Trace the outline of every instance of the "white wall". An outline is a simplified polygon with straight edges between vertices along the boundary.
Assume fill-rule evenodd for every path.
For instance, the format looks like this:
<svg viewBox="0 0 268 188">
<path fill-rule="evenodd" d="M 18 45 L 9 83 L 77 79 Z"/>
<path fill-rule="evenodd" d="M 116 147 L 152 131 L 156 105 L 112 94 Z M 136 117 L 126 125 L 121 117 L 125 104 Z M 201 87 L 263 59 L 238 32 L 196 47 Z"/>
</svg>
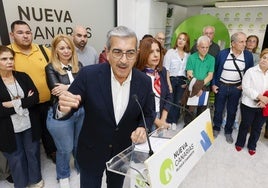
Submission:
<svg viewBox="0 0 268 188">
<path fill-rule="evenodd" d="M 144 34 L 149 32 L 149 27 L 150 9 L 151 3 L 147 0 L 127 0 L 129 1 L 123 0 L 118 0 L 118 25 L 123 25 L 128 27 L 132 29 L 137 33 L 139 39 Z"/>
<path fill-rule="evenodd" d="M 53 37 L 50 36 L 47 31 L 52 32 L 55 34 L 61 33 L 68 34 L 72 31 L 72 27 L 78 24 L 83 25 L 88 28 L 88 32 L 90 33 L 89 43 L 100 53 L 105 44 L 107 31 L 114 27 L 115 18 L 114 7 L 114 0 L 92 0 L 88 1 L 84 0 L 37 0 L 0 0 L 3 2 L 8 30 L 10 31 L 10 24 L 16 20 L 21 19 L 27 22 L 31 27 L 34 34 L 34 43 L 50 44 Z M 18 10 L 21 8 L 25 13 L 29 9 L 29 19 Z M 33 13 L 38 18 L 43 18 L 39 20 L 34 19 Z M 0 24 L 2 29 L 3 20 Z"/>
<path fill-rule="evenodd" d="M 171 4 L 172 5 L 168 5 L 169 8 L 173 8 L 173 13 L 172 17 L 174 20 L 174 24 L 175 28 L 177 26 L 186 19 L 187 15 L 187 10 L 189 10 L 185 7 L 183 7 Z"/>
<path fill-rule="evenodd" d="M 230 35 L 234 34 L 233 33 L 241 31 L 248 35 L 256 35 L 260 38 L 259 45 L 259 50 L 261 49 L 265 32 L 266 26 L 268 23 L 268 8 L 266 7 L 259 7 L 257 8 L 205 8 L 200 12 L 203 14 L 209 14 L 218 18 L 225 24 L 229 31 Z"/>
<path fill-rule="evenodd" d="M 236 32 L 241 31 L 249 35 L 256 35 L 260 38 L 259 45 L 259 51 L 261 50 L 263 42 L 266 26 L 268 23 L 268 7 L 248 8 L 205 8 L 198 6 L 188 7 L 188 8 L 175 5 L 167 5 L 174 8 L 172 17 L 174 22 L 173 33 L 177 27 L 186 19 L 193 16 L 200 14 L 209 14 L 213 16 L 218 17 L 227 27 L 230 34 L 231 35 Z"/>
<path fill-rule="evenodd" d="M 115 5 L 113 0 L 92 0 L 88 1 L 82 0 L 38 0 L 40 1 L 32 0 L 0 0 L 3 2 L 8 30 L 10 32 L 10 25 L 14 20 L 21 19 L 29 23 L 35 35 L 34 42 L 38 43 L 49 44 L 51 43 L 52 38 L 48 32 L 54 32 L 54 34 L 63 33 L 69 34 L 74 25 L 81 24 L 87 27 L 90 34 L 89 43 L 96 48 L 99 53 L 105 44 L 107 31 L 114 27 L 115 17 Z M 169 5 L 174 7 L 173 15 L 174 21 L 173 32 L 179 24 L 189 17 L 200 14 L 210 14 L 219 18 L 224 23 L 225 23 L 231 34 L 237 31 L 242 31 L 248 34 L 256 34 L 260 39 L 259 47 L 261 48 L 265 27 L 268 22 L 268 7 L 250 8 L 230 8 L 226 9 L 214 8 L 203 8 L 199 6 L 186 8 L 174 5 Z M 117 19 L 118 25 L 124 25 L 133 29 L 137 34 L 138 38 L 142 38 L 143 34 L 150 34 L 154 35 L 160 31 L 165 31 L 167 7 L 167 3 L 163 2 L 157 2 L 154 0 L 118 0 L 117 5 L 118 12 Z M 30 19 L 18 12 L 20 7 L 24 11 L 29 10 Z M 34 12 L 38 18 L 42 14 L 43 18 L 39 20 L 34 19 L 33 14 Z M 3 18 L 1 18 L 0 27 L 2 28 L 7 26 L 3 26 Z M 3 38 L 1 34 L 0 39 Z"/>
<path fill-rule="evenodd" d="M 167 7 L 168 7 L 167 3 L 159 2 L 154 2 L 151 4 L 150 13 L 149 31 L 150 34 L 154 36 L 159 32 L 165 32 L 166 21 L 167 11 Z"/>
<path fill-rule="evenodd" d="M 166 15 L 167 7 L 167 3 L 161 2 L 156 2 L 152 0 L 118 0 L 118 25 L 124 25 L 131 28 L 132 29 L 136 32 L 138 38 L 140 39 L 142 38 L 144 34 L 150 34 L 154 35 L 156 32 L 161 31 L 165 31 Z"/>
</svg>

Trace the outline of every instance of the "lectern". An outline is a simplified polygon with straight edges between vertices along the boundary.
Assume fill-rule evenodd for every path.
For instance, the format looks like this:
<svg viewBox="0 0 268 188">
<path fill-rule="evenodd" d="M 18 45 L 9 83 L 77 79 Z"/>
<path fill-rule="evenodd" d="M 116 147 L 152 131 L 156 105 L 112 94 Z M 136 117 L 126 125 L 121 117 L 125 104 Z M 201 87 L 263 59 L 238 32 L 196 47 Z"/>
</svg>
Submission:
<svg viewBox="0 0 268 188">
<path fill-rule="evenodd" d="M 176 127 L 176 129 L 158 129 L 151 134 L 149 138 L 154 152 L 153 156 L 149 156 L 148 151 L 148 143 L 134 145 L 134 144 L 115 156 L 106 163 L 108 170 L 125 176 L 130 178 L 130 188 L 144 188 L 148 187 L 155 188 L 175 188 L 179 186 L 188 173 L 210 147 L 214 140 L 212 132 L 212 126 L 210 113 L 209 109 L 207 109 L 190 123 L 188 126 L 183 129 Z"/>
</svg>

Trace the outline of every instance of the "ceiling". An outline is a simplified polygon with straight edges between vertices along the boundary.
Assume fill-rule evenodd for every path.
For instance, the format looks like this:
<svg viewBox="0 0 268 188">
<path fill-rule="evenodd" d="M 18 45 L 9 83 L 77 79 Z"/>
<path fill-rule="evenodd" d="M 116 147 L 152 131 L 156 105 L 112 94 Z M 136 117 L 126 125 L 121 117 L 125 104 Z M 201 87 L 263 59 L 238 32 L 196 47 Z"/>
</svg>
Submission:
<svg viewBox="0 0 268 188">
<path fill-rule="evenodd" d="M 184 7 L 195 6 L 213 7 L 214 7 L 216 1 L 217 2 L 227 2 L 242 1 L 240 0 L 160 0 L 158 1 L 167 2 L 169 4 L 174 4 L 179 5 Z M 245 1 L 247 0 L 242 0 Z"/>
</svg>

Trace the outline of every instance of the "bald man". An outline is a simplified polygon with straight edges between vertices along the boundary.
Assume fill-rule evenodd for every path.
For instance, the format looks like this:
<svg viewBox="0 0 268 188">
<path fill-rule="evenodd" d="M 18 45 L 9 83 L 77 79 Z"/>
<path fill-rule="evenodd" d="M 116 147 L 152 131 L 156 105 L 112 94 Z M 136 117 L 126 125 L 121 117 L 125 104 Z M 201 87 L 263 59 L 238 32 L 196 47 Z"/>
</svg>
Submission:
<svg viewBox="0 0 268 188">
<path fill-rule="evenodd" d="M 73 41 L 75 45 L 79 61 L 85 66 L 90 65 L 97 64 L 98 62 L 98 56 L 96 50 L 91 46 L 87 44 L 88 40 L 88 34 L 86 28 L 82 26 L 76 26 L 73 30 Z"/>
</svg>

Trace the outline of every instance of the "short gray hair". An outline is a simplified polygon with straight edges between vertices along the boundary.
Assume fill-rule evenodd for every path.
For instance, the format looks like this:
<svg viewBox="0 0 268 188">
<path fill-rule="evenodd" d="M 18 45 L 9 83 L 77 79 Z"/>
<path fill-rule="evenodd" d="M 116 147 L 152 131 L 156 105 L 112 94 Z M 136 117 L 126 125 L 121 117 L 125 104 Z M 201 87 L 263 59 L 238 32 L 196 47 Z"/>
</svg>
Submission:
<svg viewBox="0 0 268 188">
<path fill-rule="evenodd" d="M 210 38 L 204 35 L 205 36 L 200 36 L 197 41 L 197 47 L 200 43 L 207 42 L 210 44 Z"/>
<path fill-rule="evenodd" d="M 114 37 L 131 38 L 135 38 L 136 40 L 136 48 L 135 46 L 136 50 L 138 46 L 138 42 L 136 34 L 134 31 L 125 26 L 120 26 L 116 27 L 112 29 L 107 33 L 107 37 L 106 46 L 109 51 L 111 47 L 111 38 Z"/>
<path fill-rule="evenodd" d="M 203 27 L 203 33 L 205 33 L 205 31 L 209 28 L 211 28 L 215 34 L 215 27 L 210 25 L 207 26 Z"/>
<path fill-rule="evenodd" d="M 243 32 L 238 32 L 234 33 L 231 37 L 231 42 L 236 42 L 237 41 L 239 36 L 242 35 L 246 36 L 247 35 Z"/>
</svg>

